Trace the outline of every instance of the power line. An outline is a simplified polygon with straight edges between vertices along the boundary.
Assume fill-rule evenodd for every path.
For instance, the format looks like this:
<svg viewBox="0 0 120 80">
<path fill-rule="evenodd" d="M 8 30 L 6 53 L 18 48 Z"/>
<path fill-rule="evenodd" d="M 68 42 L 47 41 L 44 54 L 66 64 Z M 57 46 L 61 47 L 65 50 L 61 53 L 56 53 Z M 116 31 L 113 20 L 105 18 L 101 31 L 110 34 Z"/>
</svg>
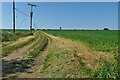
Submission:
<svg viewBox="0 0 120 80">
<path fill-rule="evenodd" d="M 24 15 L 29 16 L 27 17 L 31 17 L 29 15 L 24 13 L 24 12 L 21 11 L 16 8 L 15 7 L 16 11 L 17 11 L 23 14 Z"/>
<path fill-rule="evenodd" d="M 20 18 L 23 18 L 17 22 L 16 22 L 19 28 L 20 27 L 24 26 L 24 25 L 26 18 L 26 16 Z M 18 20 L 18 17 L 16 15 L 16 20 Z"/>
</svg>

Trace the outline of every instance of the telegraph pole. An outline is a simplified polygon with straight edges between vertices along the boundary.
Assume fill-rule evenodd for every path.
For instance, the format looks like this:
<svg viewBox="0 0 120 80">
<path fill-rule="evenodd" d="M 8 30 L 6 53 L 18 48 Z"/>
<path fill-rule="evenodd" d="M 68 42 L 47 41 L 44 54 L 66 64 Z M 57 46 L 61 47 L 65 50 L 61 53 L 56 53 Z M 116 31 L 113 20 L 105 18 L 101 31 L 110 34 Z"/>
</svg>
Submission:
<svg viewBox="0 0 120 80">
<path fill-rule="evenodd" d="M 15 34 L 15 0 L 13 0 L 13 31 Z"/>
<path fill-rule="evenodd" d="M 30 9 L 31 7 L 30 12 L 30 31 L 32 35 L 32 23 L 33 11 L 32 11 L 34 6 L 35 7 L 37 6 L 32 4 L 31 4 L 27 4 L 30 5 Z"/>
</svg>

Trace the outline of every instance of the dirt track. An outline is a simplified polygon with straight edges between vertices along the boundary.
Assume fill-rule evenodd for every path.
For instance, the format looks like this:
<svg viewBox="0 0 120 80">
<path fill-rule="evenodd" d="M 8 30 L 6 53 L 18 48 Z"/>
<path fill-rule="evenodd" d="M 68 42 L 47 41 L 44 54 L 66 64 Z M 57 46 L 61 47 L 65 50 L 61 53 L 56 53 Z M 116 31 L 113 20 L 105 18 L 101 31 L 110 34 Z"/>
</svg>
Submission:
<svg viewBox="0 0 120 80">
<path fill-rule="evenodd" d="M 3 58 L 3 59 L 8 61 L 14 59 L 19 59 L 23 58 L 26 54 L 27 50 L 28 51 L 32 44 L 27 44 L 29 45 L 23 46 L 23 47 L 18 49 L 18 50 L 13 51 L 12 53 L 8 54 L 8 56 L 4 57 Z M 25 42 L 30 39 L 35 37 L 33 36 L 27 36 L 29 37 L 24 38 L 26 37 L 22 38 L 21 38 L 17 41 L 14 42 L 16 43 L 12 42 L 11 44 L 8 45 L 12 46 L 10 45 L 15 45 L 19 44 L 23 42 Z"/>
<path fill-rule="evenodd" d="M 33 63 L 36 65 L 34 66 L 28 70 L 29 73 L 24 72 L 26 73 L 20 73 L 19 76 L 21 78 L 25 78 L 23 77 L 30 78 L 39 78 L 40 76 L 41 69 L 44 63 L 45 57 L 47 56 L 51 43 L 50 44 L 51 40 L 52 39 L 48 38 L 48 42 L 47 45 L 44 50 L 40 52 L 38 56 L 35 58 Z"/>
<path fill-rule="evenodd" d="M 41 72 L 43 65 L 44 67 L 44 62 L 46 57 L 48 54 L 49 52 L 50 54 L 50 49 L 51 49 L 55 52 L 53 48 L 51 48 L 55 45 L 57 50 L 57 47 L 59 50 L 59 47 L 65 49 L 69 51 L 73 51 L 77 53 L 77 57 L 76 55 L 71 55 L 73 56 L 69 58 L 75 57 L 73 58 L 77 58 L 76 57 L 82 58 L 86 61 L 85 62 L 87 65 L 88 66 L 92 69 L 94 69 L 98 67 L 100 65 L 96 63 L 93 62 L 97 59 L 101 59 L 100 58 L 104 59 L 111 60 L 113 59 L 113 55 L 109 54 L 103 52 L 93 51 L 89 48 L 85 46 L 82 42 L 78 42 L 70 40 L 71 39 L 66 39 L 58 37 L 56 37 L 51 35 L 45 34 L 49 36 L 48 41 L 48 43 L 45 49 L 43 50 L 45 51 L 41 51 L 39 55 L 35 58 L 34 57 L 34 61 L 31 63 L 34 63 L 34 66 L 30 66 L 32 67 L 28 69 L 27 72 L 22 72 L 22 73 L 20 72 L 16 74 L 15 72 L 15 75 L 21 78 L 40 78 L 41 76 Z M 21 58 L 25 55 L 25 53 L 29 48 L 32 45 L 28 45 L 24 47 L 16 51 L 15 51 L 11 54 L 6 57 L 3 58 L 6 60 L 10 60 L 14 59 Z"/>
</svg>

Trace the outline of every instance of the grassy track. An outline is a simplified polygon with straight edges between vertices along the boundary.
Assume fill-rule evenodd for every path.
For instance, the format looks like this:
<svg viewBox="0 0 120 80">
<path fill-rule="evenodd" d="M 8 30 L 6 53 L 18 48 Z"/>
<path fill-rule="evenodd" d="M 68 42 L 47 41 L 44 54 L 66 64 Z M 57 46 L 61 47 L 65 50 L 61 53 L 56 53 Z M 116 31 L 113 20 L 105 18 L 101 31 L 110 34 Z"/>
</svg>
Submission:
<svg viewBox="0 0 120 80">
<path fill-rule="evenodd" d="M 30 42 L 30 43 L 34 42 L 33 43 L 30 47 L 27 52 L 24 52 L 28 55 L 20 55 L 24 57 L 21 58 L 12 60 L 12 59 L 8 61 L 4 60 L 3 61 L 3 76 L 6 77 L 7 77 L 19 74 L 20 73 L 24 72 L 29 68 L 27 67 L 33 66 L 31 64 L 35 63 L 33 61 L 36 56 L 41 53 L 41 52 L 47 44 L 47 36 L 45 36 L 41 31 L 37 31 L 34 33 L 35 39 L 34 37 L 34 41 Z"/>
<path fill-rule="evenodd" d="M 25 41 L 20 42 L 22 41 L 20 41 L 18 44 L 17 41 L 16 42 L 17 44 L 9 45 L 2 47 L 2 56 L 7 56 L 7 55 L 15 50 L 16 50 L 22 47 L 31 43 L 34 39 L 34 37 L 33 37 Z"/>
<path fill-rule="evenodd" d="M 30 50 L 29 55 L 30 56 L 34 58 L 35 57 L 39 54 L 41 50 L 43 50 L 46 45 L 48 40 L 46 35 L 45 35 L 41 32 L 37 31 L 39 32 L 35 34 L 38 39 L 32 46 Z"/>
<path fill-rule="evenodd" d="M 38 54 L 41 49 L 42 51 L 42 49 L 47 43 L 47 36 L 43 35 L 43 33 L 39 31 L 35 31 L 34 34 L 35 37 L 33 39 L 33 37 L 25 41 L 23 41 L 26 37 L 27 39 L 27 35 L 29 38 L 30 32 L 29 34 L 28 30 L 16 30 L 16 31 L 15 35 L 12 31 L 13 30 L 2 30 L 1 34 L 2 32 L 2 41 L 13 41 L 9 43 L 11 44 L 3 45 L 2 50 L 2 56 L 7 56 L 7 54 L 13 52 L 11 51 L 17 50 L 17 49 L 29 44 L 33 43 L 31 42 L 36 42 L 31 46 L 30 51 L 30 56 L 34 56 L 34 57 L 38 55 L 36 54 Z M 20 40 L 18 39 L 21 38 Z"/>
</svg>

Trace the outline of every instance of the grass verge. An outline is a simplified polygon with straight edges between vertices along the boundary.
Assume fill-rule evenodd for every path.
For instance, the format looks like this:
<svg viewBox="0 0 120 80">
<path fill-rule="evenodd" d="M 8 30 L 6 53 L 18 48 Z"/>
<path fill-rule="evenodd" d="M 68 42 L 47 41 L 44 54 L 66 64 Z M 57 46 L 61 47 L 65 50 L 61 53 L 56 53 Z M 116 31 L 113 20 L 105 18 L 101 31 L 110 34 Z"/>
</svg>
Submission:
<svg viewBox="0 0 120 80">
<path fill-rule="evenodd" d="M 29 57 L 32 57 L 33 58 L 37 56 L 40 52 L 41 51 L 42 51 L 47 44 L 48 40 L 46 34 L 45 36 L 42 32 L 38 32 L 37 34 L 38 40 L 33 44 L 31 48 L 32 48 L 29 53 Z"/>
<path fill-rule="evenodd" d="M 2 48 L 2 56 L 6 56 L 10 53 L 17 49 L 29 44 L 35 39 L 33 38 L 32 38 L 27 41 L 20 44 L 15 45 L 11 46 L 6 46 Z"/>
<path fill-rule="evenodd" d="M 32 34 L 28 31 L 30 30 L 16 30 L 15 34 L 14 32 L 13 34 L 12 30 L 10 30 L 4 29 L 6 30 L 1 30 L 0 35 L 3 35 L 1 36 L 0 36 L 0 40 L 1 38 L 2 42 L 15 41 L 20 38 L 25 37 L 30 35 Z"/>
</svg>

